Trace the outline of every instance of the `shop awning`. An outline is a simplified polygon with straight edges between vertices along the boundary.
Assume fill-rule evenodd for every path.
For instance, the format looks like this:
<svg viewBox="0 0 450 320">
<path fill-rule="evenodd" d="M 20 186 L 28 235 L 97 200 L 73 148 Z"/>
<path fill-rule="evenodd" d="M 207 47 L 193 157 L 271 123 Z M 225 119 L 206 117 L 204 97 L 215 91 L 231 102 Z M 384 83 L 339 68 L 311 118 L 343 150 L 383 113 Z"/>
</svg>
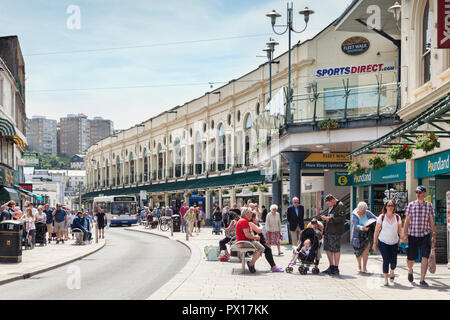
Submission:
<svg viewBox="0 0 450 320">
<path fill-rule="evenodd" d="M 13 141 L 20 147 L 23 149 L 23 148 L 27 147 L 27 143 L 25 137 L 15 130 L 14 124 L 12 122 L 5 118 L 0 118 L 0 135 L 3 136 L 12 137 Z"/>
<path fill-rule="evenodd" d="M 450 132 L 449 128 L 450 122 L 450 93 L 434 104 L 424 112 L 420 114 L 410 121 L 404 123 L 389 133 L 375 140 L 363 147 L 356 150 L 349 154 L 349 156 L 358 156 L 362 154 L 369 153 L 376 149 L 384 149 L 392 147 L 394 145 L 414 145 L 415 143 L 414 138 L 426 131 L 431 133 L 440 138 L 450 138 Z"/>
<path fill-rule="evenodd" d="M 258 169 L 258 171 L 220 176 L 215 177 L 190 180 L 167 183 L 155 184 L 137 187 L 115 189 L 98 191 L 84 194 L 81 198 L 86 199 L 96 197 L 101 194 L 105 196 L 129 194 L 139 194 L 142 189 L 150 193 L 175 192 L 181 192 L 189 190 L 203 189 L 218 188 L 252 184 L 263 183 L 265 180 L 265 176 Z"/>
<path fill-rule="evenodd" d="M 35 199 L 37 200 L 43 200 L 43 198 L 41 196 L 29 191 L 24 189 L 19 186 L 15 185 L 14 188 L 18 190 L 20 192 L 24 194 L 29 196 L 37 198 Z"/>
<path fill-rule="evenodd" d="M 13 188 L 5 187 L 0 187 L 0 202 L 2 203 L 7 202 L 11 200 L 15 201 L 17 203 L 21 202 L 20 201 L 19 193 L 14 189 Z"/>
</svg>

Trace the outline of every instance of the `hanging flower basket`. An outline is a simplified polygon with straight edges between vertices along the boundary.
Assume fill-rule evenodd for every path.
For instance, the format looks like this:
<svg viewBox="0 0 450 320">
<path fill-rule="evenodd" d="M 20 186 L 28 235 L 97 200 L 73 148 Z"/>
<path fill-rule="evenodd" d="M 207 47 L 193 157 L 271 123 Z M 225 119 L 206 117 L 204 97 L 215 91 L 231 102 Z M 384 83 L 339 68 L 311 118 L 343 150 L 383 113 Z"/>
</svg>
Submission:
<svg viewBox="0 0 450 320">
<path fill-rule="evenodd" d="M 189 192 L 184 195 L 188 198 L 192 196 L 192 194 L 193 193 Z"/>
<path fill-rule="evenodd" d="M 258 187 L 256 186 L 252 186 L 248 189 L 252 192 L 254 192 L 258 191 Z"/>
<path fill-rule="evenodd" d="M 163 197 L 162 195 L 158 195 L 157 197 L 160 201 L 161 199 L 162 201 Z"/>
<path fill-rule="evenodd" d="M 229 193 L 229 191 L 227 190 L 222 190 L 222 195 L 228 195 Z"/>
<path fill-rule="evenodd" d="M 242 192 L 242 188 L 236 188 L 235 191 L 236 194 L 240 194 Z"/>
<path fill-rule="evenodd" d="M 438 141 L 438 137 L 432 133 L 426 132 L 425 132 L 421 135 L 416 137 L 415 149 L 420 149 L 426 152 L 427 152 L 431 151 L 437 147 L 440 147 L 440 142 Z"/>
<path fill-rule="evenodd" d="M 269 190 L 267 186 L 260 186 L 259 189 L 261 192 L 268 192 L 268 190 Z"/>
<path fill-rule="evenodd" d="M 387 153 L 389 158 L 397 163 L 398 160 L 407 159 L 411 159 L 413 155 L 412 147 L 405 144 L 406 145 L 396 145 L 390 148 Z"/>
<path fill-rule="evenodd" d="M 339 125 L 336 119 L 335 119 L 327 118 L 329 119 L 323 120 L 318 124 L 318 126 L 320 129 L 321 130 L 325 130 L 329 131 L 331 129 L 335 129 L 339 128 Z"/>
<path fill-rule="evenodd" d="M 347 166 L 347 171 L 350 175 L 354 175 L 354 176 L 363 174 L 366 172 L 366 168 L 363 168 L 361 164 L 362 163 L 357 162 L 355 163 L 348 163 Z"/>
<path fill-rule="evenodd" d="M 374 171 L 382 169 L 387 166 L 387 162 L 382 158 L 380 156 L 376 156 L 374 152 L 374 155 L 368 158 L 369 164 L 372 168 Z"/>
<path fill-rule="evenodd" d="M 216 196 L 216 191 L 214 190 L 213 189 L 210 193 L 211 196 L 214 197 Z"/>
</svg>

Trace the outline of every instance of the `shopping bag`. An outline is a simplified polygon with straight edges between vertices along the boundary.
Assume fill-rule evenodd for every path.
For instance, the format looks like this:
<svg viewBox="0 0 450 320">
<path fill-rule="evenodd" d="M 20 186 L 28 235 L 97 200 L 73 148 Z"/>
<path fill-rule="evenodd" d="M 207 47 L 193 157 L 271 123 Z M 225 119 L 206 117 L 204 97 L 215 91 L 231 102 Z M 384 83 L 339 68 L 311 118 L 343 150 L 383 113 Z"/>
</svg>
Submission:
<svg viewBox="0 0 450 320">
<path fill-rule="evenodd" d="M 218 261 L 219 259 L 220 248 L 218 246 L 214 246 L 210 245 L 212 246 L 205 246 L 204 249 L 206 260 L 211 261 Z"/>
<path fill-rule="evenodd" d="M 436 271 L 436 260 L 435 251 L 435 247 L 436 246 L 432 245 L 430 256 L 428 262 L 428 268 L 430 273 L 434 274 Z"/>
</svg>

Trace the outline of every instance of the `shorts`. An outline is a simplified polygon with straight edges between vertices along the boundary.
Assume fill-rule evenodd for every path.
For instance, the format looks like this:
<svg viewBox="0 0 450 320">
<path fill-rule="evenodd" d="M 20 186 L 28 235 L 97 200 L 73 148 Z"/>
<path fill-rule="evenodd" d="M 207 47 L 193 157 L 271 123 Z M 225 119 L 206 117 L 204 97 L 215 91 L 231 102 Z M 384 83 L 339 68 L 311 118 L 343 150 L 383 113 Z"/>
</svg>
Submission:
<svg viewBox="0 0 450 320">
<path fill-rule="evenodd" d="M 418 237 L 408 236 L 407 259 L 408 260 L 413 261 L 417 259 L 419 254 L 419 248 L 421 257 L 425 258 L 429 258 L 431 251 L 431 238 L 429 233 L 428 235 L 427 235 L 423 237 Z"/>
<path fill-rule="evenodd" d="M 251 243 L 243 243 L 239 244 L 239 247 L 244 248 L 256 248 L 257 252 L 263 252 L 265 249 L 263 245 L 257 241 L 247 241 Z"/>
<path fill-rule="evenodd" d="M 55 221 L 54 223 L 53 232 L 57 233 L 60 232 L 64 232 L 64 224 L 66 223 L 62 222 L 59 222 L 59 223 Z"/>
<path fill-rule="evenodd" d="M 50 224 L 46 224 L 47 228 L 47 231 L 50 237 L 51 237 L 51 235 L 53 231 L 53 227 L 52 223 Z"/>
<path fill-rule="evenodd" d="M 339 235 L 335 235 L 325 234 L 324 239 L 324 250 L 326 251 L 333 252 L 335 253 L 340 252 L 340 242 L 341 236 Z"/>
</svg>

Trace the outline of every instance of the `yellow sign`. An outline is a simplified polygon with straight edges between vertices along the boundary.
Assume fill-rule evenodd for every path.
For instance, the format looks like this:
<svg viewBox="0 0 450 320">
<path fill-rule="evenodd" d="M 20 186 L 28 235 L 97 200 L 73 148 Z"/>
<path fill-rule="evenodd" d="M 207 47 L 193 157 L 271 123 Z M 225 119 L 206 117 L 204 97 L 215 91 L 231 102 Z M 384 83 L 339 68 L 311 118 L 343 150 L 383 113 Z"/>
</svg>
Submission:
<svg viewBox="0 0 450 320">
<path fill-rule="evenodd" d="M 327 153 L 329 154 L 323 153 L 312 153 L 303 161 L 308 162 L 349 162 L 351 161 L 350 157 L 347 157 L 348 153 Z"/>
<path fill-rule="evenodd" d="M 339 185 L 346 186 L 348 183 L 348 178 L 345 176 L 340 176 L 338 179 L 338 181 Z"/>
</svg>

